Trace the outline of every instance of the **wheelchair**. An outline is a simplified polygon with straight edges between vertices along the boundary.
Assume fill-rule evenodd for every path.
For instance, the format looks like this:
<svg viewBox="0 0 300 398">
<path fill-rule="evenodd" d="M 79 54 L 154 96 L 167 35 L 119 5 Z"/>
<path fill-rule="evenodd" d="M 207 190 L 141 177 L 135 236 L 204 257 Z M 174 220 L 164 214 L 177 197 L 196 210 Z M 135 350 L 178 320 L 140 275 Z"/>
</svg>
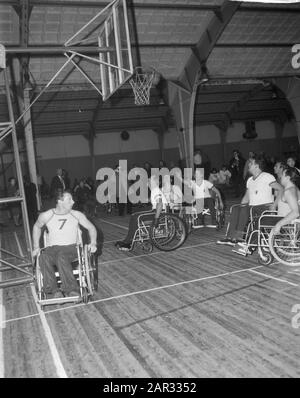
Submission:
<svg viewBox="0 0 300 398">
<path fill-rule="evenodd" d="M 35 283 L 38 299 L 38 303 L 42 311 L 46 305 L 61 304 L 72 302 L 82 302 L 87 304 L 89 300 L 98 289 L 98 267 L 96 255 L 95 253 L 92 254 L 89 249 L 87 244 L 83 244 L 82 233 L 80 229 L 78 231 L 78 241 L 76 245 L 77 257 L 72 261 L 73 273 L 79 285 L 80 293 L 78 296 L 57 298 L 48 298 L 44 290 L 43 281 L 43 277 L 40 266 L 40 253 L 47 247 L 46 242 L 46 231 L 44 231 L 43 237 L 44 243 L 44 247 L 37 256 L 35 263 Z M 61 283 L 58 271 L 56 270 L 55 274 L 58 286 L 60 289 Z"/>
<path fill-rule="evenodd" d="M 204 208 L 201 213 L 198 213 L 195 204 L 190 205 L 185 205 L 180 208 L 179 212 L 179 216 L 185 221 L 188 234 L 194 229 L 198 229 L 203 227 L 202 223 L 200 223 L 199 214 L 203 216 L 211 216 L 209 208 Z M 216 196 L 214 198 L 215 202 L 214 207 L 215 205 L 216 217 L 216 226 L 217 224 L 216 230 L 220 230 L 225 224 L 225 212 L 224 208 L 221 208 L 220 199 Z"/>
<path fill-rule="evenodd" d="M 141 213 L 138 217 L 137 222 L 138 226 L 135 232 L 130 249 L 131 251 L 135 247 L 140 247 L 144 253 L 151 253 L 154 247 L 162 251 L 172 251 L 178 249 L 185 242 L 187 235 L 186 227 L 184 221 L 174 213 L 170 212 L 162 212 L 159 217 L 157 226 L 154 225 L 154 212 L 152 210 Z M 153 217 L 149 217 L 152 213 Z"/>
<path fill-rule="evenodd" d="M 278 216 L 276 211 L 270 210 L 264 210 L 260 215 L 255 215 L 252 206 L 250 209 L 249 221 L 246 229 L 244 235 L 244 239 L 246 246 L 246 250 L 252 253 L 256 248 L 258 251 L 258 262 L 262 265 L 266 266 L 271 264 L 275 257 L 271 249 L 269 241 L 274 226 L 278 220 L 283 217 Z M 230 213 L 232 212 L 234 207 L 241 205 L 239 204 L 237 205 L 233 205 L 230 209 Z M 229 223 L 228 222 L 227 233 L 229 228 Z M 257 224 L 257 227 L 254 226 Z"/>
<path fill-rule="evenodd" d="M 281 228 L 280 233 L 275 235 L 273 229 L 271 232 L 268 240 L 270 251 L 273 257 L 279 262 L 287 266 L 300 266 L 300 219 L 296 219 L 290 224 L 286 225 Z"/>
</svg>

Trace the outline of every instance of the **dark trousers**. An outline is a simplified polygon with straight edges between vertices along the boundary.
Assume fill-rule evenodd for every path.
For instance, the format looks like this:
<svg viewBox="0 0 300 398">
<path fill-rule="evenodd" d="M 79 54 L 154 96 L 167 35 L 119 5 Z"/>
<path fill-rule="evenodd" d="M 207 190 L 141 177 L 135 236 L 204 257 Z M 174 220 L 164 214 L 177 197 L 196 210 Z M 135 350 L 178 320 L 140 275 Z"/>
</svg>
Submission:
<svg viewBox="0 0 300 398">
<path fill-rule="evenodd" d="M 130 216 L 129 227 L 127 235 L 125 239 L 124 240 L 125 243 L 131 243 L 134 237 L 136 231 L 138 227 L 138 217 L 141 215 L 143 215 L 142 219 L 144 220 L 142 221 L 153 220 L 155 215 L 155 210 L 152 211 L 147 213 L 143 212 L 138 212 L 134 213 Z"/>
<path fill-rule="evenodd" d="M 119 198 L 117 198 L 118 204 L 118 214 L 119 216 L 123 216 L 125 213 L 125 209 L 127 205 L 127 215 L 132 213 L 132 204 L 129 199 L 129 197 L 127 200 L 127 204 L 125 203 L 119 203 Z"/>
<path fill-rule="evenodd" d="M 216 222 L 216 215 L 215 204 L 215 200 L 212 198 L 204 198 L 204 207 L 205 209 L 209 209 L 210 212 L 211 224 L 215 224 Z M 204 221 L 205 215 L 199 212 L 198 217 L 204 225 Z"/>
<path fill-rule="evenodd" d="M 230 215 L 229 228 L 228 227 L 227 237 L 233 239 L 242 239 L 248 223 L 250 215 L 250 207 L 247 203 L 247 205 L 241 205 L 233 207 L 232 211 Z M 254 229 L 257 229 L 258 222 L 258 218 L 262 213 L 264 211 L 269 209 L 270 204 L 266 204 L 262 205 L 256 206 L 251 206 L 252 210 L 253 220 L 253 225 Z"/>
<path fill-rule="evenodd" d="M 46 294 L 58 292 L 58 287 L 56 278 L 55 273 L 55 266 L 56 266 L 60 276 L 62 284 L 61 287 L 64 293 L 68 294 L 72 291 L 79 291 L 79 287 L 74 275 L 73 274 L 73 270 L 71 262 L 77 258 L 77 252 L 76 245 L 69 245 L 65 246 L 50 246 L 45 248 L 41 253 L 39 262 L 43 278 L 44 289 Z"/>
</svg>

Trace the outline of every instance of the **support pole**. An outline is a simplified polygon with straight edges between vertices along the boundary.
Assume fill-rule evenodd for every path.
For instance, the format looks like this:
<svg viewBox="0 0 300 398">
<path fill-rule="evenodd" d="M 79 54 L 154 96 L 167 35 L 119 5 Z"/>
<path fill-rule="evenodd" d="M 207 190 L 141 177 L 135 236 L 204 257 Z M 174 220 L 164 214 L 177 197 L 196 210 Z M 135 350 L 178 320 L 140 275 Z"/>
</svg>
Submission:
<svg viewBox="0 0 300 398">
<path fill-rule="evenodd" d="M 37 201 L 38 209 L 39 211 L 41 208 L 41 200 L 38 188 L 37 179 L 37 174 L 35 156 L 35 151 L 33 138 L 31 118 L 30 99 L 30 94 L 29 96 L 30 91 L 27 89 L 23 90 L 24 97 L 23 106 L 23 110 L 30 109 L 24 113 L 23 120 L 24 120 L 25 138 L 26 147 L 29 172 L 31 182 L 35 184 L 37 189 L 36 192 Z"/>
<path fill-rule="evenodd" d="M 11 133 L 12 137 L 13 147 L 14 156 L 16 164 L 16 171 L 19 189 L 20 194 L 23 223 L 25 232 L 25 236 L 27 247 L 27 253 L 31 259 L 31 263 L 33 263 L 32 252 L 31 233 L 30 235 L 29 221 L 27 212 L 25 195 L 21 167 L 16 130 L 11 99 L 10 92 L 7 70 L 3 69 L 5 84 L 9 117 L 11 125 Z"/>
</svg>

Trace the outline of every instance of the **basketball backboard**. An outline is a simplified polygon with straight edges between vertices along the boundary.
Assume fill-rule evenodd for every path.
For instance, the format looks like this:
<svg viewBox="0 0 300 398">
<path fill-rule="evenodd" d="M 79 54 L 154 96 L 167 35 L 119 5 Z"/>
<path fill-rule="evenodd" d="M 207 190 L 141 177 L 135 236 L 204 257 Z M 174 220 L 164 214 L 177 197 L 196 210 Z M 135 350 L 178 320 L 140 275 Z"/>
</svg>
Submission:
<svg viewBox="0 0 300 398">
<path fill-rule="evenodd" d="M 114 0 L 94 17 L 73 36 L 65 43 L 66 53 L 70 53 L 99 64 L 100 72 L 101 87 L 99 91 L 105 101 L 129 79 L 133 73 L 133 65 L 130 40 L 127 11 L 126 0 Z M 80 53 L 80 46 L 87 43 L 90 44 L 97 43 L 99 55 L 96 59 Z M 77 51 L 68 51 L 68 47 L 75 45 L 79 46 Z M 88 78 L 84 71 L 79 68 L 79 66 L 74 64 L 78 70 L 80 70 L 85 77 Z M 94 82 L 90 81 L 95 86 Z"/>
<path fill-rule="evenodd" d="M 122 0 L 113 5 L 109 16 L 106 19 L 98 37 L 98 43 L 99 47 L 109 47 L 113 50 L 99 53 L 100 65 L 100 70 L 102 86 L 103 98 L 105 100 L 110 96 L 130 78 L 133 73 L 133 68 L 130 41 L 127 15 L 126 4 L 126 0 Z"/>
</svg>

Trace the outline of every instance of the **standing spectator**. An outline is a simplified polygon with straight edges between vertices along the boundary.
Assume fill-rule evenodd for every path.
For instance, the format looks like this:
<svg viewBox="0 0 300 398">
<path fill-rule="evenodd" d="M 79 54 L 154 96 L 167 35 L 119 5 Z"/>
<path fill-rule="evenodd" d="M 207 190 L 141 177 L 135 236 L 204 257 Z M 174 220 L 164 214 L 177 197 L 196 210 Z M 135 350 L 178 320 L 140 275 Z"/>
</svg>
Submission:
<svg viewBox="0 0 300 398">
<path fill-rule="evenodd" d="M 167 165 L 165 161 L 161 159 L 159 162 L 159 169 L 166 168 L 167 168 Z"/>
<path fill-rule="evenodd" d="M 230 160 L 229 167 L 230 170 L 232 175 L 231 179 L 235 192 L 236 197 L 239 197 L 241 193 L 241 189 L 243 181 L 243 174 L 245 162 L 238 150 L 234 150 L 232 159 Z"/>
<path fill-rule="evenodd" d="M 38 215 L 37 196 L 36 197 L 37 191 L 37 189 L 35 184 L 31 182 L 28 176 L 24 175 L 23 179 L 24 183 L 24 187 L 26 203 L 28 216 L 29 221 L 32 226 L 36 220 Z"/>
<path fill-rule="evenodd" d="M 151 176 L 151 171 L 152 165 L 148 162 L 146 161 L 144 164 L 144 169 L 146 170 L 148 178 L 152 177 Z"/>
<path fill-rule="evenodd" d="M 62 169 L 62 175 L 65 185 L 65 189 L 69 190 L 71 185 L 70 179 L 68 173 L 65 169 Z"/>
<path fill-rule="evenodd" d="M 79 184 L 75 187 L 74 192 L 75 201 L 76 205 L 76 210 L 87 213 L 86 212 L 86 204 L 88 200 L 90 191 L 91 191 L 91 187 L 87 184 L 85 179 L 84 178 L 80 180 Z"/>
<path fill-rule="evenodd" d="M 52 179 L 51 183 L 50 192 L 51 196 L 54 197 L 57 190 L 62 190 L 63 192 L 66 188 L 66 185 L 64 180 L 63 177 L 63 172 L 61 168 L 58 168 L 56 172 L 56 174 Z"/>
<path fill-rule="evenodd" d="M 74 181 L 72 188 L 72 189 L 73 194 L 75 189 L 79 184 L 79 182 L 77 178 L 75 178 Z"/>
<path fill-rule="evenodd" d="M 204 177 L 207 181 L 209 177 L 210 166 L 210 162 L 209 159 L 202 154 L 200 150 L 199 150 L 194 153 L 194 170 L 199 169 L 204 169 Z"/>
<path fill-rule="evenodd" d="M 250 151 L 248 157 L 248 158 L 245 163 L 243 173 L 243 177 L 244 181 L 247 181 L 250 176 L 251 178 L 251 176 L 249 172 L 249 164 L 250 160 L 254 158 L 255 154 L 253 151 Z"/>
</svg>

